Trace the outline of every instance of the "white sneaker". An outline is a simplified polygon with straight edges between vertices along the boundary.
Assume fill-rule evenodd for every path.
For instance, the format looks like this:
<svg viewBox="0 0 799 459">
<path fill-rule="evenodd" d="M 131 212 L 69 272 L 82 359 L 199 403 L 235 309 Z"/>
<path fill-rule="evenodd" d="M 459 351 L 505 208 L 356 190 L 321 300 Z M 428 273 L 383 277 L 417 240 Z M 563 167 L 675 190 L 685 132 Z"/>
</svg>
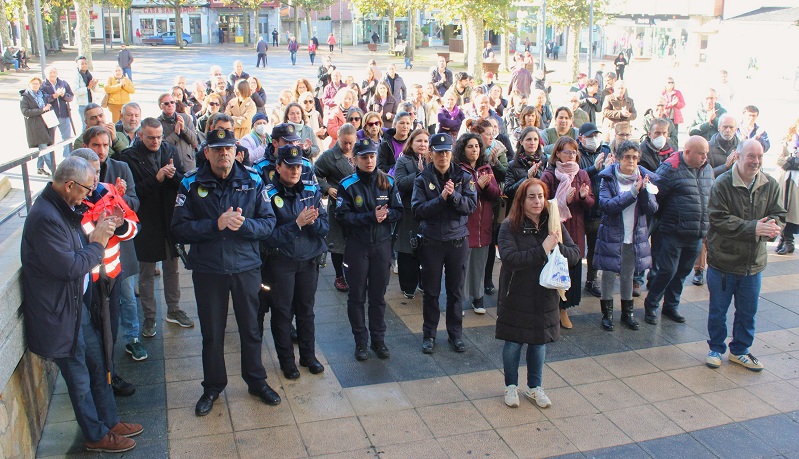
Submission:
<svg viewBox="0 0 799 459">
<path fill-rule="evenodd" d="M 504 397 L 504 401 L 506 405 L 510 407 L 514 407 L 514 408 L 519 406 L 519 400 L 518 393 L 516 385 L 509 385 L 505 387 Z"/>
<path fill-rule="evenodd" d="M 486 310 L 484 307 L 480 306 L 473 306 L 473 310 L 476 314 L 483 315 L 481 314 L 486 314 Z"/>
<path fill-rule="evenodd" d="M 394 274 L 398 274 L 398 263 L 396 259 L 394 260 L 392 260 L 392 269 Z"/>
<path fill-rule="evenodd" d="M 539 386 L 534 388 L 528 388 L 524 393 L 525 397 L 526 397 L 531 401 L 535 403 L 542 408 L 547 408 L 552 405 L 551 401 L 544 391 L 542 387 Z"/>
<path fill-rule="evenodd" d="M 710 351 L 706 357 L 706 365 L 711 368 L 718 368 L 722 365 L 721 353 L 714 351 Z"/>
<path fill-rule="evenodd" d="M 762 371 L 764 367 L 755 356 L 750 353 L 749 354 L 735 355 L 730 352 L 729 357 L 730 361 L 741 365 L 749 370 L 757 372 Z"/>
</svg>

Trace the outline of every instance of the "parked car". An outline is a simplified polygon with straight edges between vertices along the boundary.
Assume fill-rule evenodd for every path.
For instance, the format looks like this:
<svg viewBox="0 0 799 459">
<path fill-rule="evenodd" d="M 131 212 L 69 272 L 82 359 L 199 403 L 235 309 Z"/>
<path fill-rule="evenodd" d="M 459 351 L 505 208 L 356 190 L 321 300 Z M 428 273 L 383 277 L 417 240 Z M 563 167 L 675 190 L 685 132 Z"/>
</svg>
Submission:
<svg viewBox="0 0 799 459">
<path fill-rule="evenodd" d="M 148 44 L 152 46 L 162 45 L 176 45 L 176 34 L 173 30 L 169 32 L 165 32 L 148 37 L 144 38 L 142 41 L 143 44 Z M 192 38 L 188 33 L 182 33 L 183 41 L 184 46 L 194 43 Z"/>
</svg>

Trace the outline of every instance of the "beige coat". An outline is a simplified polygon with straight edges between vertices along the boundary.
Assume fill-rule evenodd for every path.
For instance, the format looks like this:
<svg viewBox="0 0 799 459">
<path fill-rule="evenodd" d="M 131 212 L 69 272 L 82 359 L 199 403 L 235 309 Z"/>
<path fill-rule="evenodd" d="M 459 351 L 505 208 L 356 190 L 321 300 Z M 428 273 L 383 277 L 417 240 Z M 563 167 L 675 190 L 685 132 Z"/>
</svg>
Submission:
<svg viewBox="0 0 799 459">
<path fill-rule="evenodd" d="M 108 99 L 107 103 L 110 105 L 123 105 L 130 102 L 130 95 L 136 91 L 131 80 L 125 76 L 118 80 L 114 76 L 110 76 L 104 88 L 105 91 L 108 95 Z"/>
<path fill-rule="evenodd" d="M 247 135 L 251 130 L 252 126 L 252 119 L 256 112 L 257 108 L 255 103 L 249 97 L 243 100 L 239 100 L 239 98 L 235 97 L 228 102 L 225 113 L 232 117 L 234 122 L 234 134 L 236 139 L 240 139 Z"/>
<path fill-rule="evenodd" d="M 782 169 L 791 155 L 786 145 L 783 145 L 783 149 L 781 154 L 777 161 L 777 165 L 781 168 L 779 176 L 777 181 L 780 185 L 780 199 L 779 203 L 786 209 L 787 213 L 786 220 L 788 223 L 799 224 L 799 189 L 793 181 L 788 185 L 789 171 Z M 786 188 L 790 189 L 787 199 L 787 204 L 785 193 Z M 799 170 L 795 170 L 794 173 L 799 175 Z"/>
</svg>

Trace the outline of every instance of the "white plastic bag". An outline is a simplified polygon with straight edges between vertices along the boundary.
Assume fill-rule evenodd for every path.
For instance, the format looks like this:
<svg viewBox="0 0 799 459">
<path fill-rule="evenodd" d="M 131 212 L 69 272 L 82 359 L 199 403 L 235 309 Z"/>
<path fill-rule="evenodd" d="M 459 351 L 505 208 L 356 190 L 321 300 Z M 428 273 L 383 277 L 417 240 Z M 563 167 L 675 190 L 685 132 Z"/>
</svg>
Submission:
<svg viewBox="0 0 799 459">
<path fill-rule="evenodd" d="M 556 289 L 569 290 L 571 283 L 568 266 L 568 260 L 560 252 L 557 245 L 554 249 L 548 256 L 548 260 L 542 270 L 539 278 L 539 282 L 542 287 L 550 289 Z"/>
</svg>

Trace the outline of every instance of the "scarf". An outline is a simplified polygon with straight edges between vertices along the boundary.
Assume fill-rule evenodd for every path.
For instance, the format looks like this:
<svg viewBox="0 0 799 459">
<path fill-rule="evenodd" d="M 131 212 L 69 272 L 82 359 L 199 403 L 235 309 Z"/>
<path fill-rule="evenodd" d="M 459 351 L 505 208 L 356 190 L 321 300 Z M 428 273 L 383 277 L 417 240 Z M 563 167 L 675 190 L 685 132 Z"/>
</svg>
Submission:
<svg viewBox="0 0 799 459">
<path fill-rule="evenodd" d="M 572 187 L 572 182 L 580 169 L 578 163 L 570 161 L 571 162 L 557 162 L 554 173 L 559 182 L 557 189 L 555 193 L 555 198 L 558 204 L 561 223 L 569 220 L 572 216 L 567 204 L 567 199 L 569 191 Z"/>
<path fill-rule="evenodd" d="M 630 185 L 636 183 L 640 177 L 640 169 L 636 168 L 633 174 L 623 174 L 618 166 L 615 166 L 614 169 L 615 177 L 619 184 L 624 185 Z"/>
<path fill-rule="evenodd" d="M 36 102 L 38 106 L 39 109 L 44 108 L 45 104 L 44 98 L 43 94 L 41 90 L 34 92 L 32 90 L 28 89 L 25 91 L 32 96 Z"/>
<path fill-rule="evenodd" d="M 453 119 L 457 118 L 460 112 L 458 105 L 455 105 L 451 111 L 450 111 L 445 108 L 443 109 L 450 115 L 451 119 Z"/>
<path fill-rule="evenodd" d="M 78 71 L 84 83 L 84 85 L 88 87 L 88 85 L 93 78 L 93 77 L 89 71 L 87 70 L 86 72 L 82 72 Z M 88 98 L 88 102 L 91 103 L 92 101 L 92 94 L 91 90 L 88 90 L 87 93 Z"/>
</svg>

